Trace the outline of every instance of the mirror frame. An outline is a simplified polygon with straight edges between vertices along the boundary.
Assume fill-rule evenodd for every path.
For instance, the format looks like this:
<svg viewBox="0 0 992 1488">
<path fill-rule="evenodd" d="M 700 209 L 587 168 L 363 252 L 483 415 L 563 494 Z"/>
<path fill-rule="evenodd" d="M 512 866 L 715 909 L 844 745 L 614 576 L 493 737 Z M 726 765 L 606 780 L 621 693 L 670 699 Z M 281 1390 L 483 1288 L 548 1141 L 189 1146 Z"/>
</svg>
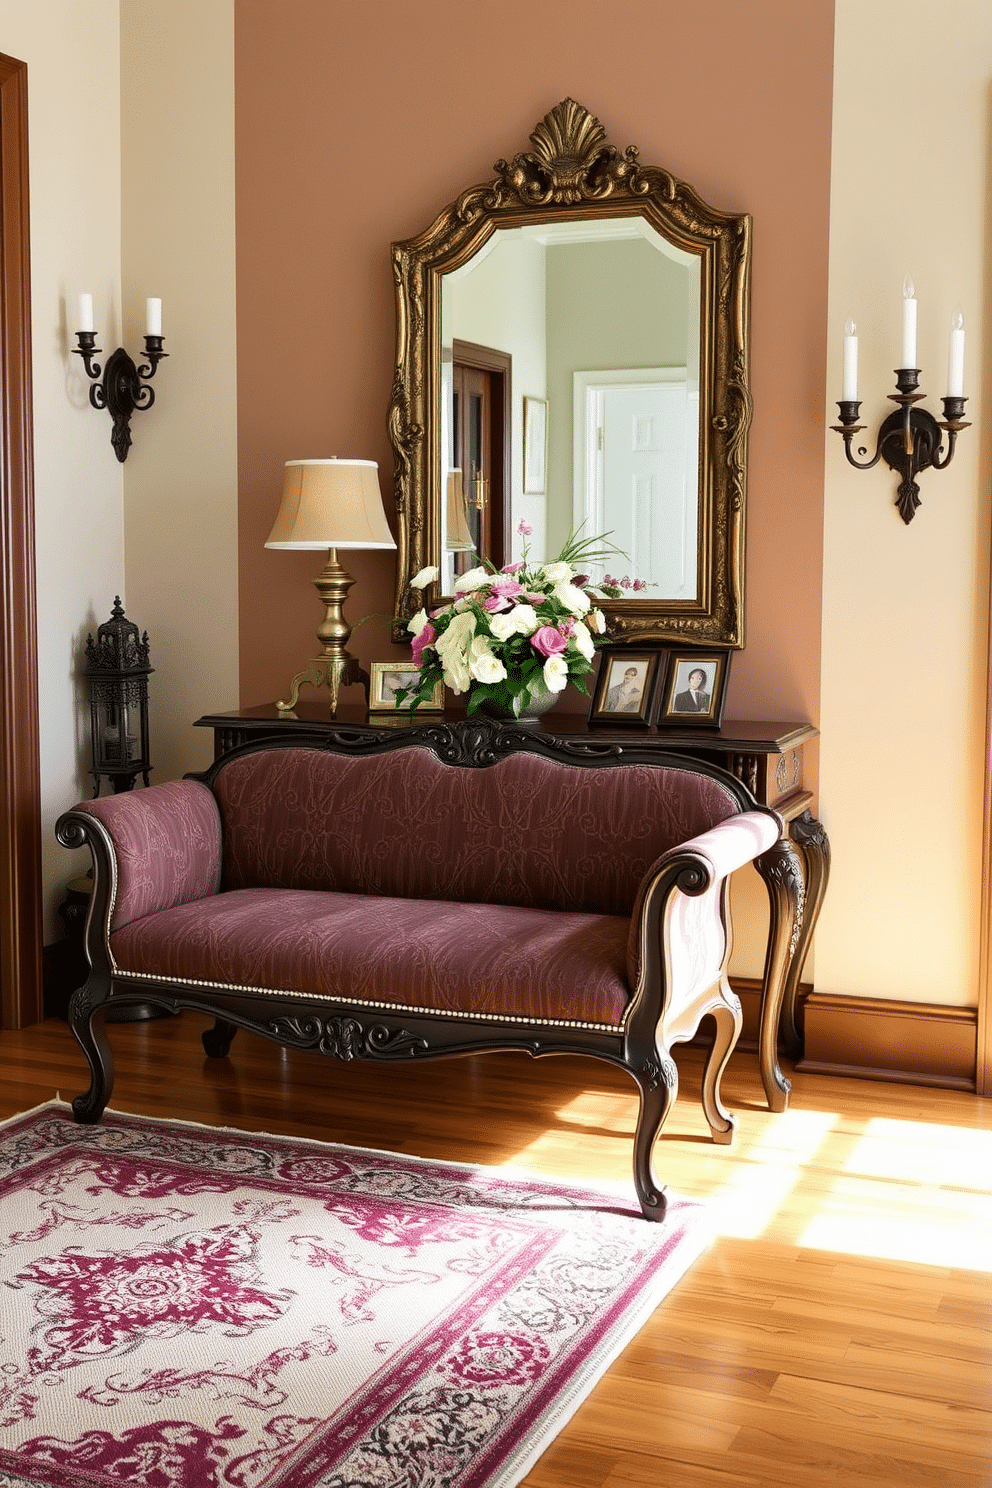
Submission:
<svg viewBox="0 0 992 1488">
<path fill-rule="evenodd" d="M 622 152 L 609 144 L 602 123 L 572 99 L 562 100 L 529 136 L 534 149 L 495 163 L 495 179 L 469 187 L 417 237 L 391 245 L 396 302 L 396 364 L 388 418 L 398 519 L 396 616 L 408 616 L 441 600 L 439 585 L 413 591 L 409 581 L 425 566 L 441 567 L 440 397 L 442 276 L 468 262 L 497 229 L 557 220 L 641 216 L 668 241 L 700 260 L 700 382 L 698 579 L 696 600 L 604 599 L 609 637 L 622 642 L 681 641 L 741 648 L 744 644 L 744 568 L 748 433 L 753 409 L 749 386 L 750 215 L 718 212 L 667 170 L 642 165 L 633 145 Z M 406 630 L 398 624 L 393 639 L 408 641 Z"/>
</svg>

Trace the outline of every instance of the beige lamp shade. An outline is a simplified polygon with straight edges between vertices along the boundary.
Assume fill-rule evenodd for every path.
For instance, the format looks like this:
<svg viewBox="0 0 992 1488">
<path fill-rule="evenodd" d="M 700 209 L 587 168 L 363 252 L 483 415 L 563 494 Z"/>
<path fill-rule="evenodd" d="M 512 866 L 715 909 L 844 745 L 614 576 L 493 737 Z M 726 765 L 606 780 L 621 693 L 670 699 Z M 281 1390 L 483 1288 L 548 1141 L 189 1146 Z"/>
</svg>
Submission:
<svg viewBox="0 0 992 1488">
<path fill-rule="evenodd" d="M 386 521 L 378 479 L 378 465 L 371 460 L 332 459 L 286 461 L 281 503 L 265 547 L 277 549 L 394 549 L 396 545 Z"/>
<path fill-rule="evenodd" d="M 449 472 L 447 480 L 446 505 L 446 548 L 450 551 L 464 551 L 473 550 L 475 546 L 467 524 L 463 490 L 463 474 L 461 469 L 455 468 Z"/>
</svg>

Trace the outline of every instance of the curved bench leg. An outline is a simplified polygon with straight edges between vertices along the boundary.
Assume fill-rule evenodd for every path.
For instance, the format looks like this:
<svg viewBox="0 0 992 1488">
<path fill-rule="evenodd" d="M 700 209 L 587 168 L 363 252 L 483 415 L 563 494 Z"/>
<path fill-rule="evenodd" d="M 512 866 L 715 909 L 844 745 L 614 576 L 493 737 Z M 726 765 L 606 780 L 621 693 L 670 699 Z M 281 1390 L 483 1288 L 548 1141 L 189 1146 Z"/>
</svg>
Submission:
<svg viewBox="0 0 992 1488">
<path fill-rule="evenodd" d="M 70 1027 L 88 1062 L 91 1074 L 90 1090 L 72 1100 L 72 1110 L 76 1122 L 93 1125 L 99 1121 L 112 1095 L 114 1083 L 114 1064 L 112 1052 L 105 1033 L 102 1018 L 95 1027 L 92 1019 L 104 1004 L 103 990 L 96 991 L 87 983 L 73 994 L 69 1008 Z"/>
<path fill-rule="evenodd" d="M 723 1105 L 720 1093 L 721 1077 L 739 1036 L 743 1022 L 740 1001 L 728 987 L 722 991 L 726 1001 L 708 1010 L 714 1019 L 716 1030 L 705 1068 L 702 1085 L 702 1106 L 715 1143 L 731 1144 L 737 1120 Z"/>
<path fill-rule="evenodd" d="M 212 1028 L 205 1030 L 202 1035 L 202 1043 L 207 1056 L 211 1058 L 223 1058 L 229 1053 L 234 1037 L 238 1030 L 238 1025 L 217 1017 Z"/>
<path fill-rule="evenodd" d="M 667 1207 L 667 1199 L 663 1189 L 655 1183 L 652 1170 L 652 1151 L 657 1138 L 677 1095 L 678 1073 L 674 1061 L 666 1054 L 659 1051 L 658 1058 L 647 1061 L 639 1071 L 633 1071 L 640 1093 L 639 1113 L 634 1138 L 633 1166 L 635 1186 L 644 1217 L 658 1221 L 664 1220 Z"/>
<path fill-rule="evenodd" d="M 802 927 L 804 911 L 804 876 L 802 863 L 795 849 L 787 839 L 783 838 L 755 861 L 755 865 L 766 886 L 770 909 L 770 931 L 764 971 L 759 1040 L 759 1066 L 769 1108 L 774 1112 L 785 1112 L 792 1085 L 779 1068 L 777 1047 L 780 1015 L 788 977 L 792 969 Z"/>
</svg>

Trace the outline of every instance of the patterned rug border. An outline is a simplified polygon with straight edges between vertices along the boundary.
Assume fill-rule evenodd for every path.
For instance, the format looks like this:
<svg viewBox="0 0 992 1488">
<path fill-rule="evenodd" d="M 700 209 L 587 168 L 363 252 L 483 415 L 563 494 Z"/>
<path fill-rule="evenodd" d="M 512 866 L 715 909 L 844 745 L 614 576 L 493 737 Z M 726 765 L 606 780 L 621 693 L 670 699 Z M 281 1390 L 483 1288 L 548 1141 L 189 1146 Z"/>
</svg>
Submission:
<svg viewBox="0 0 992 1488">
<path fill-rule="evenodd" d="M 273 1145 L 277 1149 L 299 1148 L 356 1154 L 359 1158 L 476 1180 L 483 1186 L 490 1180 L 549 1198 L 554 1216 L 593 1216 L 604 1210 L 622 1225 L 644 1226 L 662 1254 L 656 1271 L 635 1298 L 616 1308 L 615 1324 L 606 1337 L 594 1343 L 575 1368 L 567 1394 L 545 1405 L 522 1440 L 499 1461 L 485 1480 L 485 1488 L 514 1488 L 529 1472 L 621 1354 L 710 1243 L 714 1235 L 713 1217 L 702 1202 L 669 1193 L 669 1209 L 663 1223 L 644 1220 L 630 1184 L 615 1180 L 577 1181 L 540 1173 L 512 1164 L 475 1164 L 312 1137 L 217 1125 L 175 1117 L 162 1117 L 108 1108 L 103 1123 L 79 1127 L 80 1135 L 98 1132 L 107 1124 L 178 1129 L 210 1139 L 216 1137 Z M 0 1121 L 0 1139 L 25 1124 L 50 1115 L 73 1121 L 71 1105 L 58 1096 Z M 0 1488 L 35 1488 L 43 1479 L 22 1477 L 0 1466 Z M 522 1203 L 520 1213 L 539 1215 L 543 1206 Z"/>
<path fill-rule="evenodd" d="M 122 1110 L 108 1105 L 103 1115 L 129 1121 L 154 1123 L 159 1126 L 178 1126 L 196 1131 L 240 1138 L 256 1138 L 277 1143 L 297 1143 L 321 1149 L 337 1147 L 370 1158 L 391 1159 L 421 1167 L 440 1168 L 450 1172 L 510 1179 L 545 1190 L 558 1190 L 591 1203 L 607 1200 L 613 1213 L 642 1220 L 642 1214 L 631 1182 L 621 1179 L 583 1180 L 557 1177 L 511 1162 L 504 1164 L 477 1164 L 446 1158 L 432 1158 L 402 1150 L 371 1147 L 331 1139 L 229 1126 Z M 54 1098 L 0 1120 L 0 1133 L 11 1124 L 30 1118 L 46 1110 L 63 1113 L 73 1120 L 71 1104 L 57 1094 Z M 704 1202 L 679 1195 L 666 1187 L 668 1210 L 667 1220 L 656 1228 L 664 1230 L 673 1214 L 681 1216 L 683 1210 L 697 1210 L 701 1221 L 706 1211 Z M 707 1244 L 715 1236 L 712 1228 L 707 1236 Z M 86 1131 L 86 1124 L 79 1123 L 79 1130 Z M 88 1129 L 99 1130 L 100 1122 Z"/>
</svg>

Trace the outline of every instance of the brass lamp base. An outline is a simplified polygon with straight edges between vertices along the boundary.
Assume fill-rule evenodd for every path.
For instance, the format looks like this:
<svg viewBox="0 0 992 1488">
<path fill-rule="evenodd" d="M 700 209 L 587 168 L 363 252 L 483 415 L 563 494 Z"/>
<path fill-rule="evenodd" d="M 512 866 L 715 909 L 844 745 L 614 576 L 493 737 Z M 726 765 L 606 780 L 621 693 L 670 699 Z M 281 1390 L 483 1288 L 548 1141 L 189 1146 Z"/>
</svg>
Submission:
<svg viewBox="0 0 992 1488">
<path fill-rule="evenodd" d="M 312 659 L 303 670 L 295 675 L 291 682 L 290 695 L 288 701 L 277 701 L 276 706 L 280 711 L 292 711 L 295 707 L 301 686 L 309 684 L 316 687 L 327 686 L 331 689 L 330 711 L 332 716 L 337 712 L 339 688 L 355 683 L 362 683 L 368 695 L 369 675 L 362 667 L 356 658 L 346 652 L 339 656 L 322 656 Z"/>
<path fill-rule="evenodd" d="M 312 659 L 292 680 L 288 701 L 277 701 L 276 708 L 287 713 L 294 709 L 302 686 L 307 684 L 317 687 L 328 686 L 331 693 L 330 714 L 336 715 L 340 688 L 355 683 L 362 683 L 368 699 L 369 675 L 346 649 L 352 628 L 343 617 L 343 604 L 354 581 L 337 560 L 336 550 L 331 548 L 325 567 L 313 581 L 325 606 L 325 616 L 316 634 L 322 645 L 321 655 Z"/>
</svg>

